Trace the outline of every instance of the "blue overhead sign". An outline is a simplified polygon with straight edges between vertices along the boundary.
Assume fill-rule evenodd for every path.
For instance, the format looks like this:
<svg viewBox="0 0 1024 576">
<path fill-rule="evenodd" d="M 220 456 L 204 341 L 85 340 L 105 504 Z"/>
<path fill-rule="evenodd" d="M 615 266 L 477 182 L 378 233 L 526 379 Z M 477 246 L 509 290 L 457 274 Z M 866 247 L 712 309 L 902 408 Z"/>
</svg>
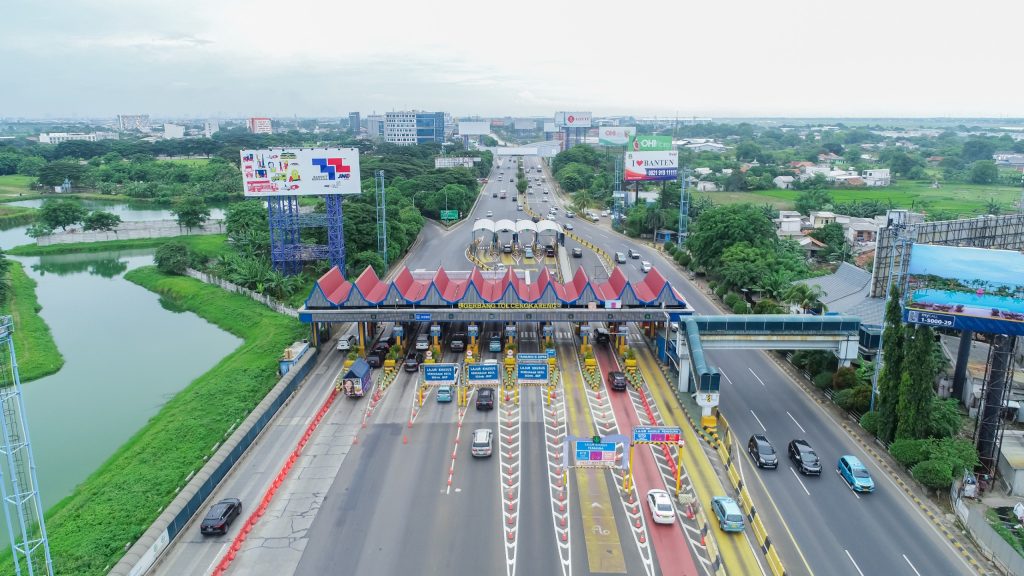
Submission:
<svg viewBox="0 0 1024 576">
<path fill-rule="evenodd" d="M 418 321 L 430 321 L 431 319 L 431 314 L 429 313 L 416 313 L 415 316 L 415 320 Z"/>
<path fill-rule="evenodd" d="M 556 353 L 555 349 L 549 347 L 546 351 L 547 358 L 554 358 L 556 357 Z"/>
<path fill-rule="evenodd" d="M 518 362 L 546 362 L 549 356 L 545 353 L 518 353 L 517 358 Z"/>
<path fill-rule="evenodd" d="M 682 432 L 680 427 L 668 426 L 662 426 L 658 427 L 633 427 L 633 442 L 673 442 L 677 443 L 682 441 Z"/>
<path fill-rule="evenodd" d="M 575 441 L 575 458 L 577 462 L 614 462 L 616 454 L 616 443 L 596 443 L 589 441 Z"/>
<path fill-rule="evenodd" d="M 470 324 L 468 327 L 468 335 L 471 337 L 477 337 L 479 333 L 479 329 L 478 325 L 474 324 Z"/>
<path fill-rule="evenodd" d="M 548 381 L 548 364 L 529 364 L 519 363 L 517 366 L 517 377 L 519 381 L 542 383 Z"/>
<path fill-rule="evenodd" d="M 457 373 L 457 365 L 453 364 L 422 364 L 425 382 L 455 382 Z"/>
<path fill-rule="evenodd" d="M 498 381 L 500 377 L 499 365 L 495 363 L 490 364 L 471 364 L 467 365 L 467 371 L 469 382 L 484 381 Z"/>
</svg>

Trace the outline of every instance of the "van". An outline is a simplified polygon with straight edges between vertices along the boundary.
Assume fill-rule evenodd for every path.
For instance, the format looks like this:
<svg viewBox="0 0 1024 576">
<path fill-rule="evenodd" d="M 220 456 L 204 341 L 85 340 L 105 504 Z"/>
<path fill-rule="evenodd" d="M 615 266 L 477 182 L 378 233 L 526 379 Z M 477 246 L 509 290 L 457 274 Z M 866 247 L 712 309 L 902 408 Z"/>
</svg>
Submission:
<svg viewBox="0 0 1024 576">
<path fill-rule="evenodd" d="M 621 252 L 615 252 L 614 258 L 616 263 L 624 263 L 628 260 L 627 259 L 625 254 Z"/>
<path fill-rule="evenodd" d="M 473 457 L 488 457 L 492 455 L 493 432 L 489 429 L 484 428 L 473 430 L 471 453 Z"/>
<path fill-rule="evenodd" d="M 357 341 L 356 328 L 354 325 L 345 333 L 338 337 L 336 349 L 340 352 L 346 352 L 350 351 Z"/>
</svg>

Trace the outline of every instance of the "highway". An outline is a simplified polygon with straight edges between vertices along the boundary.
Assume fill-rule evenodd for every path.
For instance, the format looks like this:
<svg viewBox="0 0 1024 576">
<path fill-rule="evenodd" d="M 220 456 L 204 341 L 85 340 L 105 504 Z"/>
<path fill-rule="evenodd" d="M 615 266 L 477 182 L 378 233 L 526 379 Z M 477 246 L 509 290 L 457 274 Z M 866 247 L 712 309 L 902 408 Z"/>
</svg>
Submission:
<svg viewBox="0 0 1024 576">
<path fill-rule="evenodd" d="M 228 573 L 253 575 L 342 573 L 383 575 L 430 574 L 682 574 L 707 573 L 679 526 L 654 526 L 644 504 L 638 529 L 612 472 L 578 470 L 568 475 L 565 528 L 561 529 L 558 494 L 562 488 L 550 473 L 558 447 L 558 429 L 584 435 L 596 429 L 595 403 L 609 401 L 606 387 L 601 397 L 584 387 L 577 364 L 575 340 L 568 325 L 556 325 L 555 345 L 563 377 L 562 398 L 549 407 L 540 387 L 522 387 L 519 406 L 499 401 L 491 412 L 440 402 L 429 392 L 421 408 L 417 404 L 417 374 L 400 373 L 371 412 L 365 412 L 371 400 L 339 397 L 307 449 L 266 516 L 257 524 Z M 970 570 L 905 497 L 824 411 L 759 351 L 713 351 L 708 358 L 723 370 L 722 408 L 742 445 L 752 432 L 765 431 L 781 453 L 791 437 L 807 437 L 825 462 L 822 478 L 797 478 L 784 458 L 777 471 L 757 471 L 742 453 L 737 454 L 745 479 L 790 575 L 963 574 Z M 210 500 L 236 495 L 248 505 L 258 501 L 329 390 L 341 364 L 341 355 L 327 348 L 316 371 Z M 514 207 L 514 169 L 505 158 L 503 183 L 493 173 L 471 215 L 449 230 L 428 222 L 407 261 L 409 268 L 464 270 L 470 267 L 465 256 L 475 218 L 528 218 Z M 577 233 L 608 252 L 635 250 L 657 267 L 698 313 L 715 314 L 718 310 L 658 251 L 579 217 L 571 219 Z M 241 523 L 224 537 L 200 538 L 195 520 L 162 558 L 154 574 L 209 574 Z M 765 571 L 749 535 L 730 536 L 714 530 L 730 574 L 757 574 Z M 683 463 L 705 507 L 711 495 L 726 492 L 691 432 Z M 667 423 L 686 426 L 649 349 L 635 346 L 653 398 Z M 878 489 L 875 494 L 855 496 L 834 473 L 834 459 L 844 453 L 856 454 L 873 471 Z M 471 431 L 482 426 L 495 430 L 495 454 L 487 459 L 470 456 Z M 641 419 L 635 407 L 622 396 L 612 399 L 614 427 L 625 433 Z M 637 488 L 661 487 L 648 449 L 638 451 Z M 520 351 L 541 350 L 537 324 L 518 325 Z M 588 250 L 571 264 L 599 279 L 607 274 L 597 256 Z M 622 265 L 631 282 L 643 279 L 638 259 Z M 614 367 L 615 358 L 604 349 L 598 356 L 603 373 Z M 491 197 L 496 186 L 510 191 L 509 200 Z M 462 361 L 444 345 L 444 361 Z M 538 158 L 525 158 L 525 164 L 535 175 Z M 482 327 L 485 335 L 502 329 L 490 323 Z M 486 351 L 486 336 L 481 347 L 483 359 L 498 357 Z"/>
</svg>

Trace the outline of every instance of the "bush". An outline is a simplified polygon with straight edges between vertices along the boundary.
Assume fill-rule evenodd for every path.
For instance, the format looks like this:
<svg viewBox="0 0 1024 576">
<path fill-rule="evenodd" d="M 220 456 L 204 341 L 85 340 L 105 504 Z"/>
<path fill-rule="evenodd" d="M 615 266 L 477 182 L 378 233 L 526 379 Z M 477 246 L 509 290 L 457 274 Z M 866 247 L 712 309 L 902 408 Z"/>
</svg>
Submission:
<svg viewBox="0 0 1024 576">
<path fill-rule="evenodd" d="M 959 438 L 945 438 L 933 442 L 929 458 L 943 460 L 950 463 L 954 471 L 960 471 L 965 468 L 972 469 L 979 465 L 979 461 L 977 449 L 971 441 Z"/>
<path fill-rule="evenodd" d="M 890 454 L 902 465 L 910 469 L 931 457 L 933 441 L 928 439 L 900 439 L 892 443 L 889 448 Z"/>
<path fill-rule="evenodd" d="M 730 292 L 724 295 L 723 301 L 727 307 L 733 308 L 740 299 L 735 293 Z"/>
<path fill-rule="evenodd" d="M 868 432 L 874 436 L 877 436 L 877 432 L 879 423 L 879 414 L 876 410 L 871 412 L 865 412 L 860 419 L 860 425 Z"/>
<path fill-rule="evenodd" d="M 851 388 L 857 384 L 857 379 L 856 372 L 853 368 L 847 367 L 839 367 L 834 374 L 832 385 L 833 389 L 838 390 L 845 390 Z"/>
<path fill-rule="evenodd" d="M 665 251 L 669 252 L 670 253 L 674 253 L 677 249 L 675 243 L 674 243 L 670 241 L 666 241 L 663 246 Z"/>
<path fill-rule="evenodd" d="M 933 489 L 942 489 L 949 488 L 953 480 L 952 466 L 948 461 L 937 459 L 930 459 L 917 464 L 910 470 L 913 477 L 927 487 Z"/>
<path fill-rule="evenodd" d="M 723 284 L 718 286 L 714 290 L 715 294 L 720 298 L 723 298 L 728 292 L 728 287 Z"/>
<path fill-rule="evenodd" d="M 745 314 L 749 313 L 749 305 L 744 300 L 738 299 L 732 306 L 732 312 L 735 314 Z"/>
<path fill-rule="evenodd" d="M 929 415 L 929 436 L 937 438 L 947 438 L 955 436 L 960 429 L 962 424 L 962 417 L 960 413 L 958 401 L 954 399 L 942 399 L 937 396 L 933 396 L 932 405 Z"/>
<path fill-rule="evenodd" d="M 684 267 L 689 267 L 692 261 L 691 255 L 685 252 L 680 251 L 677 256 L 677 262 Z"/>
<path fill-rule="evenodd" d="M 835 402 L 842 408 L 849 411 L 863 414 L 870 408 L 870 386 L 865 387 L 860 385 L 855 387 L 842 390 L 835 395 Z M 833 385 L 836 380 L 833 376 Z"/>
<path fill-rule="evenodd" d="M 168 274 L 183 275 L 191 262 L 191 256 L 188 248 L 184 243 L 174 241 L 166 243 L 157 248 L 154 258 L 157 268 L 163 273 Z"/>
<path fill-rule="evenodd" d="M 832 381 L 833 373 L 830 371 L 825 371 L 813 377 L 813 382 L 816 387 L 820 389 L 825 389 L 830 387 Z"/>
<path fill-rule="evenodd" d="M 715 280 L 710 280 L 708 284 L 709 289 L 713 292 L 717 290 L 718 284 Z"/>
</svg>

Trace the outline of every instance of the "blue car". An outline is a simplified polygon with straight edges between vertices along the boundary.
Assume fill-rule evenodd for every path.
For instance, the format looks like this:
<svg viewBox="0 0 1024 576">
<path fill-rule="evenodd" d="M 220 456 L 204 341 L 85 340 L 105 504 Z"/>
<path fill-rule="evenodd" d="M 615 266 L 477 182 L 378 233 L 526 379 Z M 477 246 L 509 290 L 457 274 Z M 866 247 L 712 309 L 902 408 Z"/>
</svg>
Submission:
<svg viewBox="0 0 1024 576">
<path fill-rule="evenodd" d="M 837 465 L 837 473 L 846 481 L 850 488 L 856 492 L 873 492 L 875 489 L 875 485 L 865 466 L 860 461 L 857 457 L 850 455 L 845 455 L 839 458 Z"/>
<path fill-rule="evenodd" d="M 440 403 L 451 403 L 453 395 L 453 390 L 451 386 L 447 385 L 443 385 L 438 387 L 436 398 L 436 401 Z"/>
<path fill-rule="evenodd" d="M 745 527 L 744 516 L 738 504 L 733 498 L 722 496 L 712 497 L 712 509 L 720 524 L 720 529 L 726 532 L 742 532 Z"/>
</svg>

